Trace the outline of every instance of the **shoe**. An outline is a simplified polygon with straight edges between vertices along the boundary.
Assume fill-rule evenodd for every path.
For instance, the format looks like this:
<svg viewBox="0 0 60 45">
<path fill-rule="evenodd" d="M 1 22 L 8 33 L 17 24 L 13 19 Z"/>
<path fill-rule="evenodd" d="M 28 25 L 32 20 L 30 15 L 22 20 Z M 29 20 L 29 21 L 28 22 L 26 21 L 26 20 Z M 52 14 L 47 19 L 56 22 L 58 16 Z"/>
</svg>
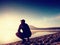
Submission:
<svg viewBox="0 0 60 45">
<path fill-rule="evenodd" d="M 22 43 L 23 45 L 26 41 L 27 40 L 23 39 Z"/>
</svg>

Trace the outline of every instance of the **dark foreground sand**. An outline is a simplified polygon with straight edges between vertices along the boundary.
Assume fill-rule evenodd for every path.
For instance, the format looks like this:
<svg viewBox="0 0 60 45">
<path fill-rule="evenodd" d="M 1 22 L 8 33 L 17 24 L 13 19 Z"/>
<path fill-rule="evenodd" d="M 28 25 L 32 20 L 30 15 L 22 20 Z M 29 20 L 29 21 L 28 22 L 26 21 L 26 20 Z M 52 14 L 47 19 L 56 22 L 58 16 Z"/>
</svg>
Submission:
<svg viewBox="0 0 60 45">
<path fill-rule="evenodd" d="M 60 32 L 52 34 L 51 34 L 38 37 L 30 39 L 30 42 L 25 42 L 25 44 L 21 44 L 21 41 L 13 42 L 15 43 L 3 44 L 6 45 L 60 45 Z"/>
</svg>

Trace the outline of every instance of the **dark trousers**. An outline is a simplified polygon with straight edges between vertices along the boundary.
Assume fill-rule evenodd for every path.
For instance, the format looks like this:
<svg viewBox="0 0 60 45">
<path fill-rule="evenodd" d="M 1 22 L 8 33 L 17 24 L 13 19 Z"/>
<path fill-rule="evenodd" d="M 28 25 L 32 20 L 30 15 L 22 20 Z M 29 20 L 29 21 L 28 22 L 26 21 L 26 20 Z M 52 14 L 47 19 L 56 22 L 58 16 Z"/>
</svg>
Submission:
<svg viewBox="0 0 60 45">
<path fill-rule="evenodd" d="M 18 33 L 17 31 L 16 36 L 20 38 L 24 41 L 26 41 L 25 38 L 27 38 L 28 42 L 29 41 L 29 37 L 24 37 L 26 36 L 24 34 L 20 33 Z"/>
</svg>

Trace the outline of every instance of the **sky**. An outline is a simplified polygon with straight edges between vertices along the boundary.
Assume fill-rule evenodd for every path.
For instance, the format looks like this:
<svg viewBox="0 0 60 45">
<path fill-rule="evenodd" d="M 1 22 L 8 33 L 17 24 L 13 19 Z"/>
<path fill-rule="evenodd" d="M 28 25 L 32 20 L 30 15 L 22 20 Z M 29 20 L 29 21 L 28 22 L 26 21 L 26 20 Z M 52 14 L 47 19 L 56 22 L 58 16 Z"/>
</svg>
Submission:
<svg viewBox="0 0 60 45">
<path fill-rule="evenodd" d="M 5 0 L 5 1 L 3 0 L 3 1 L 0 1 L 0 17 L 3 17 L 3 18 L 1 18 L 1 21 L 2 21 L 2 19 L 4 19 L 7 16 L 8 18 L 16 18 L 16 20 L 14 19 L 15 21 L 17 21 L 18 24 L 21 19 L 25 19 L 27 24 L 28 23 L 29 25 L 32 25 L 36 27 L 38 27 L 41 28 L 42 27 L 42 28 L 45 28 L 45 27 L 60 27 L 60 3 L 59 3 L 60 1 L 57 0 L 16 0 L 14 1 L 14 0 Z M 7 15 L 5 16 L 5 15 Z M 18 19 L 18 18 L 20 18 Z M 17 17 L 17 18 L 16 17 Z M 4 21 L 3 21 L 4 22 Z M 11 21 L 10 22 L 11 22 Z"/>
<path fill-rule="evenodd" d="M 41 28 L 54 27 L 60 27 L 60 1 L 56 0 L 0 0 L 0 44 L 3 43 L 7 43 L 12 42 L 17 40 L 15 39 L 18 39 L 15 34 L 17 31 L 20 24 L 20 20 L 23 19 L 25 19 L 27 24 L 30 25 Z"/>
</svg>

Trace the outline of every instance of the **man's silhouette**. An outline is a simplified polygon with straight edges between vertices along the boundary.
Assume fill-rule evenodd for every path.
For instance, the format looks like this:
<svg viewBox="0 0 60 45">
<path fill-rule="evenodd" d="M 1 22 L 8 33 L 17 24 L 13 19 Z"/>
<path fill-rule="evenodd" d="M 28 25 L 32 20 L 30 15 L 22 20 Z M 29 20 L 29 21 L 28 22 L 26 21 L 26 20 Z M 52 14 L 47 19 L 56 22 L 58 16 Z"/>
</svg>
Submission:
<svg viewBox="0 0 60 45">
<path fill-rule="evenodd" d="M 16 32 L 17 37 L 21 38 L 23 40 L 22 43 L 23 43 L 27 40 L 25 39 L 26 37 L 29 42 L 29 37 L 31 37 L 31 32 L 29 27 L 27 23 L 26 25 L 24 18 L 23 20 L 22 18 L 21 23 L 19 26 L 17 34 Z M 23 32 L 20 32 L 21 29 Z"/>
</svg>

